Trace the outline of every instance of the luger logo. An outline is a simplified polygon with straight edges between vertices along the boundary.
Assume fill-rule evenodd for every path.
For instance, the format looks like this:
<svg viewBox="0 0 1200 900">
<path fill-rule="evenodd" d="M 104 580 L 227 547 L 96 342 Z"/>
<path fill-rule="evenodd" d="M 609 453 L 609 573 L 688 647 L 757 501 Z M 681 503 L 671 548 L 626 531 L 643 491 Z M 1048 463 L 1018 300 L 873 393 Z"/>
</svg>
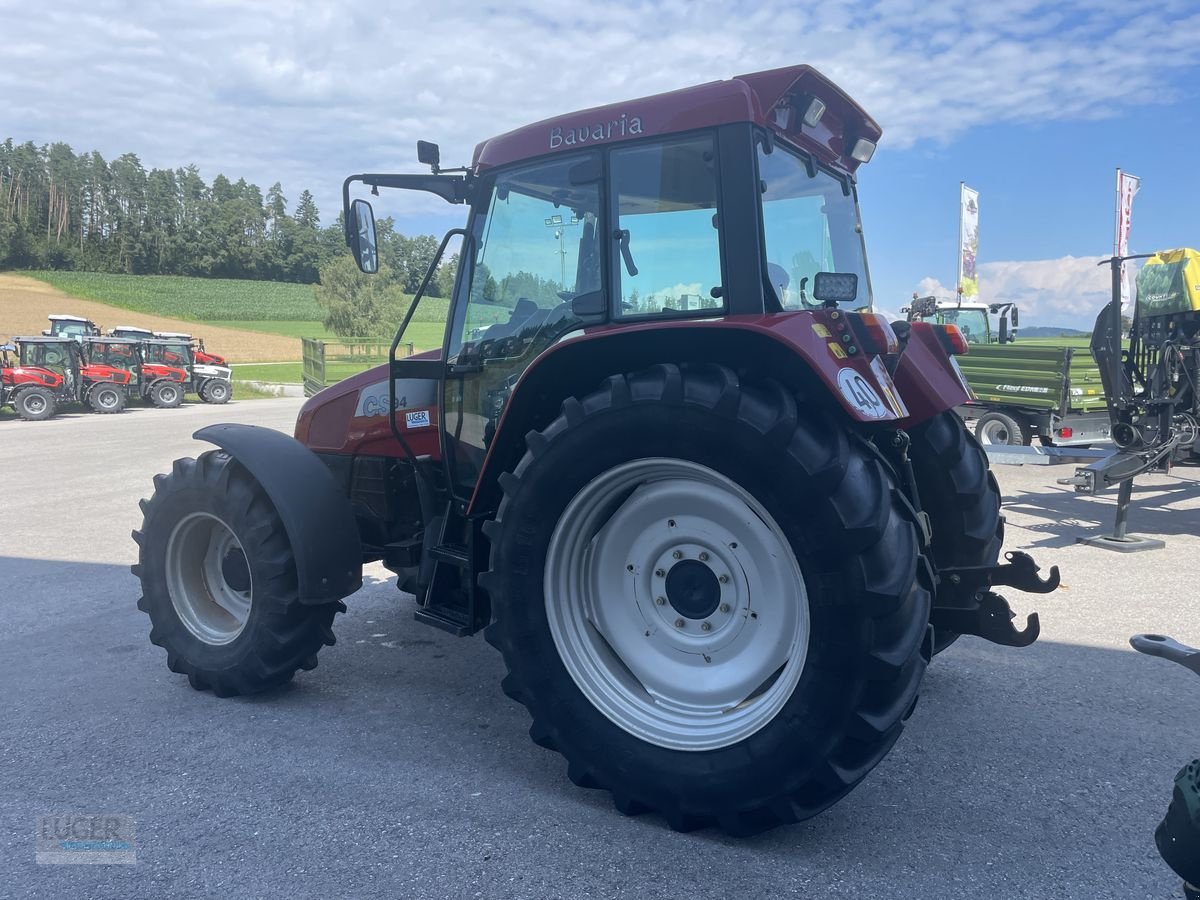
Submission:
<svg viewBox="0 0 1200 900">
<path fill-rule="evenodd" d="M 554 149 L 564 145 L 572 146 L 592 141 L 608 140 L 614 137 L 623 137 L 643 134 L 643 123 L 639 116 L 630 117 L 623 113 L 619 119 L 577 127 L 570 127 L 565 130 L 560 126 L 554 126 L 550 131 L 549 148 Z"/>
</svg>

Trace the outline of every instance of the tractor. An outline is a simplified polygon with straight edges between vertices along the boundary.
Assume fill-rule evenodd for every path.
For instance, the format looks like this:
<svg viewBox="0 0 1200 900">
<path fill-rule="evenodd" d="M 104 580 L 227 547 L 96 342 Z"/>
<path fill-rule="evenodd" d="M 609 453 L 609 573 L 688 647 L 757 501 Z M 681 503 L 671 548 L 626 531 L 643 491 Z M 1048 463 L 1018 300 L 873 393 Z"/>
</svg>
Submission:
<svg viewBox="0 0 1200 900">
<path fill-rule="evenodd" d="M 192 344 L 190 336 L 182 335 L 168 338 L 159 337 L 142 341 L 142 347 L 148 362 L 164 365 L 185 371 L 188 375 L 183 385 L 187 392 L 194 393 L 205 403 L 222 404 L 228 402 L 232 395 L 231 375 L 233 371 L 228 366 L 202 363 L 198 361 L 198 356 L 202 355 L 206 358 L 215 358 L 207 354 L 198 354 Z"/>
<path fill-rule="evenodd" d="M 154 332 L 154 336 L 161 339 L 173 339 L 185 341 L 192 345 L 192 354 L 195 363 L 200 365 L 219 366 L 226 366 L 226 358 L 207 352 L 203 338 L 193 338 L 189 333 L 169 332 Z"/>
<path fill-rule="evenodd" d="M 147 361 L 147 353 L 154 357 L 155 350 L 147 350 L 145 341 L 108 337 L 88 337 L 83 339 L 84 354 L 91 364 L 109 366 L 129 373 L 128 392 L 159 408 L 175 408 L 182 403 L 190 377 L 187 368 L 165 363 Z"/>
<path fill-rule="evenodd" d="M 34 421 L 47 419 L 55 415 L 60 406 L 76 402 L 84 403 L 98 413 L 117 413 L 125 408 L 128 390 L 132 377 L 128 371 L 101 363 L 93 364 L 84 356 L 80 340 L 70 336 L 48 337 L 12 337 L 18 353 L 16 365 L 3 368 L 2 379 L 6 387 L 6 400 L 23 419 Z"/>
<path fill-rule="evenodd" d="M 364 273 L 379 269 L 373 209 L 351 187 L 429 192 L 465 209 L 466 224 L 445 236 L 393 341 L 389 363 L 337 383 L 304 403 L 292 437 L 250 425 L 209 425 L 194 436 L 217 446 L 157 477 L 135 537 L 142 609 L 170 670 L 222 697 L 264 691 L 314 667 L 367 562 L 380 561 L 416 599 L 415 619 L 460 637 L 482 631 L 508 667 L 501 689 L 530 712 L 532 740 L 563 755 L 574 784 L 609 791 L 620 812 L 658 811 L 674 830 L 713 826 L 739 836 L 812 817 L 847 794 L 888 754 L 913 711 L 929 660 L 964 633 L 1018 648 L 1037 639 L 1037 614 L 1016 624 L 998 585 L 1045 593 L 1058 585 L 1022 553 L 998 560 L 1004 535 L 999 492 L 983 451 L 953 411 L 970 395 L 954 357 L 969 345 L 955 325 L 889 322 L 873 312 L 855 174 L 871 158 L 882 130 L 847 94 L 809 66 L 793 66 L 560 116 L 479 143 L 470 166 L 443 170 L 437 145 L 419 141 L 417 157 L 430 173 L 350 175 L 342 186 L 347 244 Z M 396 352 L 452 238 L 461 252 L 441 349 L 398 359 Z"/>
<path fill-rule="evenodd" d="M 66 314 L 53 314 L 48 316 L 51 325 L 49 329 L 43 330 L 42 335 L 56 337 L 62 335 L 68 336 L 78 340 L 87 336 L 97 336 L 101 334 L 99 326 L 90 319 Z"/>
</svg>

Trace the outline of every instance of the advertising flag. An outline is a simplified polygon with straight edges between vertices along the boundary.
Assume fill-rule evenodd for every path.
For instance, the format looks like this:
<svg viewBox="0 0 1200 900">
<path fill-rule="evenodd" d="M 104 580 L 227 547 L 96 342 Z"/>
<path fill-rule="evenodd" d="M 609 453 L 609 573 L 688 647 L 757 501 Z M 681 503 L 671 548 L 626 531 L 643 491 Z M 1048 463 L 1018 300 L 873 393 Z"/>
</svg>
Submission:
<svg viewBox="0 0 1200 900">
<path fill-rule="evenodd" d="M 958 291 L 964 297 L 976 297 L 979 292 L 976 264 L 978 247 L 978 229 L 979 221 L 978 192 L 960 182 L 960 218 L 959 241 L 960 247 L 958 269 Z"/>
<path fill-rule="evenodd" d="M 1116 216 L 1114 246 L 1114 256 L 1124 256 L 1128 254 L 1128 242 L 1130 230 L 1132 202 L 1140 187 L 1140 178 L 1124 172 L 1118 168 L 1116 183 Z M 1128 308 L 1131 298 L 1129 267 L 1123 262 L 1121 274 L 1121 304 L 1123 309 Z"/>
</svg>

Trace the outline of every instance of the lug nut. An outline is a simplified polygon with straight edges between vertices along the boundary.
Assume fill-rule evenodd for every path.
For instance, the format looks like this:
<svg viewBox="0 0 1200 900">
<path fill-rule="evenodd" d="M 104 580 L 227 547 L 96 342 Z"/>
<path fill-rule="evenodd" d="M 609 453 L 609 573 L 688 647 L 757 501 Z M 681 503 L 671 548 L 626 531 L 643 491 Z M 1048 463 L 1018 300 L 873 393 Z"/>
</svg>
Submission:
<svg viewBox="0 0 1200 900">
<path fill-rule="evenodd" d="M 729 576 L 725 574 L 719 575 L 719 582 L 722 584 L 727 584 L 729 581 Z"/>
<path fill-rule="evenodd" d="M 656 605 L 666 605 L 666 598 L 661 596 L 657 596 L 655 600 Z"/>
<path fill-rule="evenodd" d="M 674 623 L 676 628 L 683 628 L 685 624 L 683 618 L 677 618 Z"/>
<path fill-rule="evenodd" d="M 705 552 L 700 552 L 698 559 L 703 562 L 709 560 L 709 555 Z"/>
<path fill-rule="evenodd" d="M 655 575 L 660 578 L 665 577 L 665 570 L 660 568 L 655 570 Z"/>
<path fill-rule="evenodd" d="M 673 559 L 677 560 L 681 559 L 683 555 L 681 551 L 675 550 L 672 554 Z"/>
<path fill-rule="evenodd" d="M 706 632 L 711 631 L 712 627 L 711 623 L 706 621 L 701 624 L 701 630 Z"/>
<path fill-rule="evenodd" d="M 727 603 L 722 603 L 720 606 L 720 611 L 723 613 L 729 613 L 731 609 L 730 605 Z"/>
</svg>

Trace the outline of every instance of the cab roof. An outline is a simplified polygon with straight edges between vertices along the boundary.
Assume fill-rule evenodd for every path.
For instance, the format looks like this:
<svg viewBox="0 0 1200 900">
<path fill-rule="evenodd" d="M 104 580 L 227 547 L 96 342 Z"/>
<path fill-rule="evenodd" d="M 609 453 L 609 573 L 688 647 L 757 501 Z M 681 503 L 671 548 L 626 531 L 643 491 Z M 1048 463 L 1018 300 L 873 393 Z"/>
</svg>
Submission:
<svg viewBox="0 0 1200 900">
<path fill-rule="evenodd" d="M 60 336 L 13 336 L 10 340 L 14 342 L 34 344 L 48 344 L 77 345 L 78 342 L 73 338 Z"/>
<path fill-rule="evenodd" d="M 52 314 L 47 316 L 48 320 L 53 321 L 68 321 L 90 323 L 92 320 L 82 317 L 66 314 Z"/>
<path fill-rule="evenodd" d="M 472 167 L 477 171 L 543 155 L 612 144 L 627 140 L 739 122 L 755 123 L 818 157 L 823 162 L 853 174 L 860 162 L 850 157 L 850 149 L 858 138 L 877 143 L 883 131 L 876 122 L 841 89 L 811 66 L 799 65 L 743 75 L 633 100 L 620 102 L 546 119 L 486 140 L 476 147 Z M 827 108 L 816 126 L 802 125 L 801 118 L 812 96 L 824 102 Z"/>
</svg>

